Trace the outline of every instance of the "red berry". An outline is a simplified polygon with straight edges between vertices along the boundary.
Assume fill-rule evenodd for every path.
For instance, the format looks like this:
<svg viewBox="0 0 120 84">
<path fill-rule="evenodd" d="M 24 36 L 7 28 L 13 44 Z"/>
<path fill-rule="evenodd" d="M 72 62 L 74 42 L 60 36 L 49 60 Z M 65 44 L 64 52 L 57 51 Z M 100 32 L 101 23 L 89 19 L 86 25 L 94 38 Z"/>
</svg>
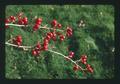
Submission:
<svg viewBox="0 0 120 84">
<path fill-rule="evenodd" d="M 35 22 L 35 23 L 40 25 L 42 21 L 42 18 L 37 18 Z"/>
<path fill-rule="evenodd" d="M 50 32 L 46 34 L 49 36 L 52 37 L 54 35 Z"/>
<path fill-rule="evenodd" d="M 32 55 L 36 56 L 37 54 L 38 53 L 34 50 L 32 50 Z"/>
<path fill-rule="evenodd" d="M 40 51 L 38 50 L 36 50 L 36 54 L 39 55 L 40 53 Z"/>
<path fill-rule="evenodd" d="M 52 26 L 55 27 L 57 26 L 57 21 L 54 19 L 51 23 Z"/>
<path fill-rule="evenodd" d="M 67 27 L 67 32 L 72 32 L 72 28 L 71 27 Z"/>
<path fill-rule="evenodd" d="M 5 19 L 5 24 L 5 28 L 9 28 L 8 24 L 7 26 L 6 24 L 10 22 L 10 20 L 9 19 Z"/>
<path fill-rule="evenodd" d="M 86 55 L 82 55 L 81 58 L 81 62 L 84 64 L 88 63 L 87 62 L 87 56 Z"/>
<path fill-rule="evenodd" d="M 76 71 L 80 68 L 76 65 L 74 65 L 73 70 Z"/>
<path fill-rule="evenodd" d="M 17 41 L 16 43 L 18 46 L 22 45 L 20 44 L 22 43 Z"/>
<path fill-rule="evenodd" d="M 16 38 L 22 39 L 22 37 L 23 36 L 20 35 L 16 36 Z"/>
<path fill-rule="evenodd" d="M 56 41 L 56 33 L 52 32 L 53 35 L 52 38 L 53 41 Z"/>
<path fill-rule="evenodd" d="M 19 46 L 20 46 L 22 42 L 22 38 L 19 34 L 18 36 L 16 36 L 14 40 L 12 41 Z"/>
<path fill-rule="evenodd" d="M 69 54 L 69 58 L 73 58 L 74 54 L 74 52 L 70 51 Z"/>
<path fill-rule="evenodd" d="M 11 21 L 9 19 L 5 19 L 5 23 L 9 23 Z"/>
<path fill-rule="evenodd" d="M 28 24 L 28 19 L 29 18 L 25 17 L 21 20 L 25 23 L 23 24 L 26 25 Z"/>
<path fill-rule="evenodd" d="M 72 32 L 73 32 L 71 27 L 67 27 L 66 37 L 67 36 L 69 37 L 72 36 Z"/>
<path fill-rule="evenodd" d="M 67 32 L 66 35 L 68 37 L 72 36 L 72 32 Z"/>
<path fill-rule="evenodd" d="M 24 23 L 24 22 L 21 18 L 18 22 L 19 25 L 23 25 Z"/>
<path fill-rule="evenodd" d="M 52 32 L 54 38 L 55 36 L 56 38 L 56 33 L 54 32 Z"/>
<path fill-rule="evenodd" d="M 40 43 L 38 42 L 36 46 L 36 48 L 40 49 L 41 47 Z"/>
<path fill-rule="evenodd" d="M 58 25 L 57 23 L 57 27 L 60 28 L 63 26 L 59 23 Z"/>
<path fill-rule="evenodd" d="M 60 34 L 60 39 L 62 42 L 65 38 L 65 36 L 61 35 Z"/>
<path fill-rule="evenodd" d="M 93 73 L 93 67 L 92 69 L 91 65 L 87 64 L 86 65 L 87 70 L 91 73 Z"/>
<path fill-rule="evenodd" d="M 33 27 L 33 31 L 35 31 L 39 29 L 39 25 L 37 24 L 36 23 Z"/>
<path fill-rule="evenodd" d="M 17 37 L 16 35 L 16 41 L 18 42 L 22 42 L 22 38 L 19 34 Z"/>
<path fill-rule="evenodd" d="M 56 37 L 52 37 L 52 40 L 55 41 L 56 41 Z"/>
<path fill-rule="evenodd" d="M 49 40 L 48 42 L 48 39 L 45 38 L 44 41 L 45 44 L 48 44 Z"/>
<path fill-rule="evenodd" d="M 40 53 L 40 49 L 35 49 L 37 55 L 41 54 Z"/>
<path fill-rule="evenodd" d="M 15 16 L 10 16 L 10 21 L 13 22 L 17 19 L 16 18 Z"/>
<path fill-rule="evenodd" d="M 43 50 L 48 50 L 48 45 L 44 45 L 43 48 Z"/>
<path fill-rule="evenodd" d="M 83 64 L 87 64 L 87 62 L 86 61 L 82 61 Z"/>
<path fill-rule="evenodd" d="M 51 38 L 48 34 L 46 37 L 47 40 L 50 40 Z"/>
</svg>

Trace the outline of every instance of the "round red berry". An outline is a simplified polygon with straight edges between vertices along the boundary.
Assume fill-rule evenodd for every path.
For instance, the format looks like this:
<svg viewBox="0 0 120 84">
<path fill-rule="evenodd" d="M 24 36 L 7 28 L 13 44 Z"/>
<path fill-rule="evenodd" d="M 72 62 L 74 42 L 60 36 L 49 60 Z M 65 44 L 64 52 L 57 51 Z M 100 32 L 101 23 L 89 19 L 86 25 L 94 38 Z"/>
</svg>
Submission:
<svg viewBox="0 0 120 84">
<path fill-rule="evenodd" d="M 40 49 L 41 47 L 40 43 L 38 42 L 36 46 L 36 48 Z"/>
<path fill-rule="evenodd" d="M 37 54 L 36 50 L 32 50 L 32 55 L 34 56 L 38 55 Z"/>
<path fill-rule="evenodd" d="M 91 73 L 93 73 L 93 67 L 92 69 L 91 65 L 87 64 L 86 65 L 87 70 Z"/>
<path fill-rule="evenodd" d="M 70 51 L 69 54 L 69 58 L 73 58 L 74 54 L 74 52 Z"/>
<path fill-rule="evenodd" d="M 28 19 L 29 18 L 25 17 L 21 20 L 25 23 L 23 24 L 26 25 L 28 24 Z"/>
<path fill-rule="evenodd" d="M 48 40 L 52 39 L 51 38 L 48 34 L 45 38 Z"/>
<path fill-rule="evenodd" d="M 5 19 L 5 23 L 9 23 L 11 21 L 9 19 Z"/>
<path fill-rule="evenodd" d="M 44 45 L 43 48 L 43 50 L 48 50 L 48 45 Z"/>
<path fill-rule="evenodd" d="M 57 26 L 57 21 L 54 19 L 51 23 L 52 26 L 55 27 Z"/>
<path fill-rule="evenodd" d="M 67 27 L 67 32 L 72 32 L 72 28 L 71 27 Z"/>
<path fill-rule="evenodd" d="M 58 25 L 57 23 L 57 27 L 60 28 L 63 26 L 59 23 Z"/>
<path fill-rule="evenodd" d="M 33 27 L 33 31 L 35 31 L 39 29 L 39 25 L 37 24 L 36 23 Z"/>
<path fill-rule="evenodd" d="M 60 39 L 62 42 L 65 38 L 65 36 L 61 35 L 60 34 Z"/>
<path fill-rule="evenodd" d="M 68 37 L 72 36 L 72 32 L 67 32 L 66 35 Z"/>
<path fill-rule="evenodd" d="M 42 18 L 37 18 L 35 22 L 35 23 L 40 25 L 42 21 Z"/>
<path fill-rule="evenodd" d="M 19 47 L 21 44 L 21 42 L 17 42 L 19 41 L 16 42 Z"/>
<path fill-rule="evenodd" d="M 21 18 L 19 21 L 18 19 L 18 24 L 21 25 L 25 24 L 24 23 L 24 22 Z"/>
<path fill-rule="evenodd" d="M 19 34 L 17 37 L 16 35 L 16 41 L 18 42 L 22 42 L 22 38 Z"/>
<path fill-rule="evenodd" d="M 45 38 L 44 40 L 44 44 L 48 44 L 49 40 Z"/>
<path fill-rule="evenodd" d="M 50 32 L 46 34 L 49 36 L 52 37 L 54 35 Z"/>
<path fill-rule="evenodd" d="M 78 65 L 74 65 L 73 70 L 76 71 L 79 69 Z"/>
<path fill-rule="evenodd" d="M 10 21 L 13 22 L 17 19 L 16 18 L 15 16 L 10 16 Z"/>
</svg>

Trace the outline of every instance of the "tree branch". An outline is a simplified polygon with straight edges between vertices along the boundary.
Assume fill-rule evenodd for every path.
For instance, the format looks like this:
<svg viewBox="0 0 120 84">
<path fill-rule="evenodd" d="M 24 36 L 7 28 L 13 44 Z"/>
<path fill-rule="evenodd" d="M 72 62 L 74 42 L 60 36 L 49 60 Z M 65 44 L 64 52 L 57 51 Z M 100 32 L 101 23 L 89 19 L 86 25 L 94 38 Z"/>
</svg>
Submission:
<svg viewBox="0 0 120 84">
<path fill-rule="evenodd" d="M 7 42 L 5 42 L 5 44 L 11 46 L 19 48 L 23 48 L 21 49 L 26 50 L 33 48 L 33 46 L 20 46 Z"/>
<path fill-rule="evenodd" d="M 23 27 L 28 27 L 30 25 L 24 25 L 14 24 L 10 23 L 12 24 L 4 24 L 8 26 L 12 26 Z M 40 29 L 43 29 L 54 30 L 54 28 L 50 28 L 45 25 L 46 26 L 40 26 L 39 30 Z M 56 29 L 59 31 L 63 31 L 64 30 Z"/>
</svg>

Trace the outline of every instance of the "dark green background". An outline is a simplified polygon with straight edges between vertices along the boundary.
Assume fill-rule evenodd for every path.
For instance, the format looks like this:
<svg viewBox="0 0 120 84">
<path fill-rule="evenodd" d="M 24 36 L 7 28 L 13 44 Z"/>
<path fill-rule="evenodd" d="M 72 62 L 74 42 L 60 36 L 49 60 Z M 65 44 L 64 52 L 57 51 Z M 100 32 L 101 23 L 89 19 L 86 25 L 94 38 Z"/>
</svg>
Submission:
<svg viewBox="0 0 120 84">
<path fill-rule="evenodd" d="M 73 35 L 70 39 L 66 39 L 65 42 L 61 43 L 60 44 L 58 40 L 55 44 L 53 41 L 50 45 L 55 45 L 56 49 L 55 50 L 64 54 L 67 55 L 68 53 L 66 48 L 70 45 L 70 50 L 74 51 L 75 55 L 74 60 L 79 59 L 79 58 L 82 54 L 86 54 L 88 57 L 88 63 L 92 65 L 94 69 L 94 73 L 93 74 L 89 74 L 89 72 L 85 77 L 80 71 L 76 72 L 72 71 L 73 64 L 64 60 L 64 58 L 55 54 L 49 52 L 45 52 L 41 53 L 37 63 L 35 59 L 32 55 L 30 51 L 28 52 L 23 51 L 19 49 L 9 46 L 6 45 L 6 69 L 5 74 L 6 72 L 6 78 L 13 79 L 32 79 L 30 78 L 37 79 L 90 79 L 88 78 L 95 79 L 106 79 L 113 78 L 114 76 L 114 52 L 112 52 L 112 51 L 114 47 L 114 7 L 111 5 L 65 5 L 61 6 L 57 5 L 9 5 L 7 6 L 6 7 L 6 18 L 10 16 L 11 15 L 15 15 L 21 12 L 24 12 L 24 15 L 28 17 L 29 23 L 33 24 L 32 20 L 35 16 L 42 17 L 43 21 L 42 25 L 48 24 L 49 27 L 50 25 L 50 21 L 54 19 L 55 19 L 63 25 L 62 29 L 66 29 L 68 25 L 72 26 L 74 31 Z M 31 33 L 32 27 L 29 27 L 25 30 L 18 27 L 11 26 L 10 28 L 6 29 L 6 42 L 9 38 L 10 40 L 11 34 L 13 37 L 19 34 L 22 35 L 23 39 L 23 45 L 34 45 L 38 41 L 42 42 L 42 34 L 46 33 L 48 31 L 44 30 L 40 30 L 35 33 Z M 86 23 L 85 27 L 79 27 L 78 24 L 80 20 L 82 20 Z"/>
</svg>

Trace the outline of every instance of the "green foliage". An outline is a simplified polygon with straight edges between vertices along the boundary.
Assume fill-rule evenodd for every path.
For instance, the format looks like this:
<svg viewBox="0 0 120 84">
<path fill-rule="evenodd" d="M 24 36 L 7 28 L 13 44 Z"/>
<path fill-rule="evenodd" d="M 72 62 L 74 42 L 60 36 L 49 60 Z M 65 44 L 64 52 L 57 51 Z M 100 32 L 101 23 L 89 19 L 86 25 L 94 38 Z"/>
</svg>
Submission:
<svg viewBox="0 0 120 84">
<path fill-rule="evenodd" d="M 73 70 L 73 64 L 67 61 L 62 57 L 58 55 L 48 52 L 41 52 L 40 57 L 36 58 L 32 56 L 30 51 L 28 52 L 9 46 L 6 45 L 6 72 L 6 78 L 13 79 L 66 79 L 97 79 L 102 79 L 113 78 L 114 76 L 114 52 L 113 54 L 112 50 L 114 47 L 114 10 L 113 6 L 109 5 L 61 5 L 63 6 L 55 5 L 9 5 L 7 6 L 6 7 L 6 17 L 17 14 L 20 12 L 24 12 L 25 16 L 27 16 L 30 23 L 32 20 L 35 16 L 42 17 L 43 21 L 42 25 L 48 24 L 49 27 L 50 25 L 50 21 L 54 19 L 55 19 L 63 25 L 62 29 L 66 29 L 66 26 L 72 26 L 73 30 L 74 30 L 73 35 L 71 38 L 65 40 L 65 42 L 61 43 L 58 41 L 55 43 L 51 42 L 49 46 L 55 45 L 55 50 L 66 55 L 68 55 L 67 47 L 70 46 L 70 50 L 75 52 L 75 56 L 73 60 L 79 59 L 82 54 L 86 54 L 88 57 L 88 63 L 91 64 L 94 69 L 94 73 L 92 74 L 87 73 L 86 77 L 81 71 L 75 72 Z M 28 27 L 27 29 L 24 29 L 17 27 L 10 26 L 12 27 L 8 29 L 6 29 L 6 41 L 12 37 L 10 36 L 22 35 L 23 39 L 23 45 L 33 45 L 37 43 L 39 40 L 42 44 L 42 35 L 44 36 L 43 30 L 40 30 L 35 33 L 31 32 L 32 27 Z M 78 26 L 81 19 L 85 22 L 85 27 L 82 27 L 84 28 Z M 45 29 L 44 32 L 46 31 Z"/>
</svg>

